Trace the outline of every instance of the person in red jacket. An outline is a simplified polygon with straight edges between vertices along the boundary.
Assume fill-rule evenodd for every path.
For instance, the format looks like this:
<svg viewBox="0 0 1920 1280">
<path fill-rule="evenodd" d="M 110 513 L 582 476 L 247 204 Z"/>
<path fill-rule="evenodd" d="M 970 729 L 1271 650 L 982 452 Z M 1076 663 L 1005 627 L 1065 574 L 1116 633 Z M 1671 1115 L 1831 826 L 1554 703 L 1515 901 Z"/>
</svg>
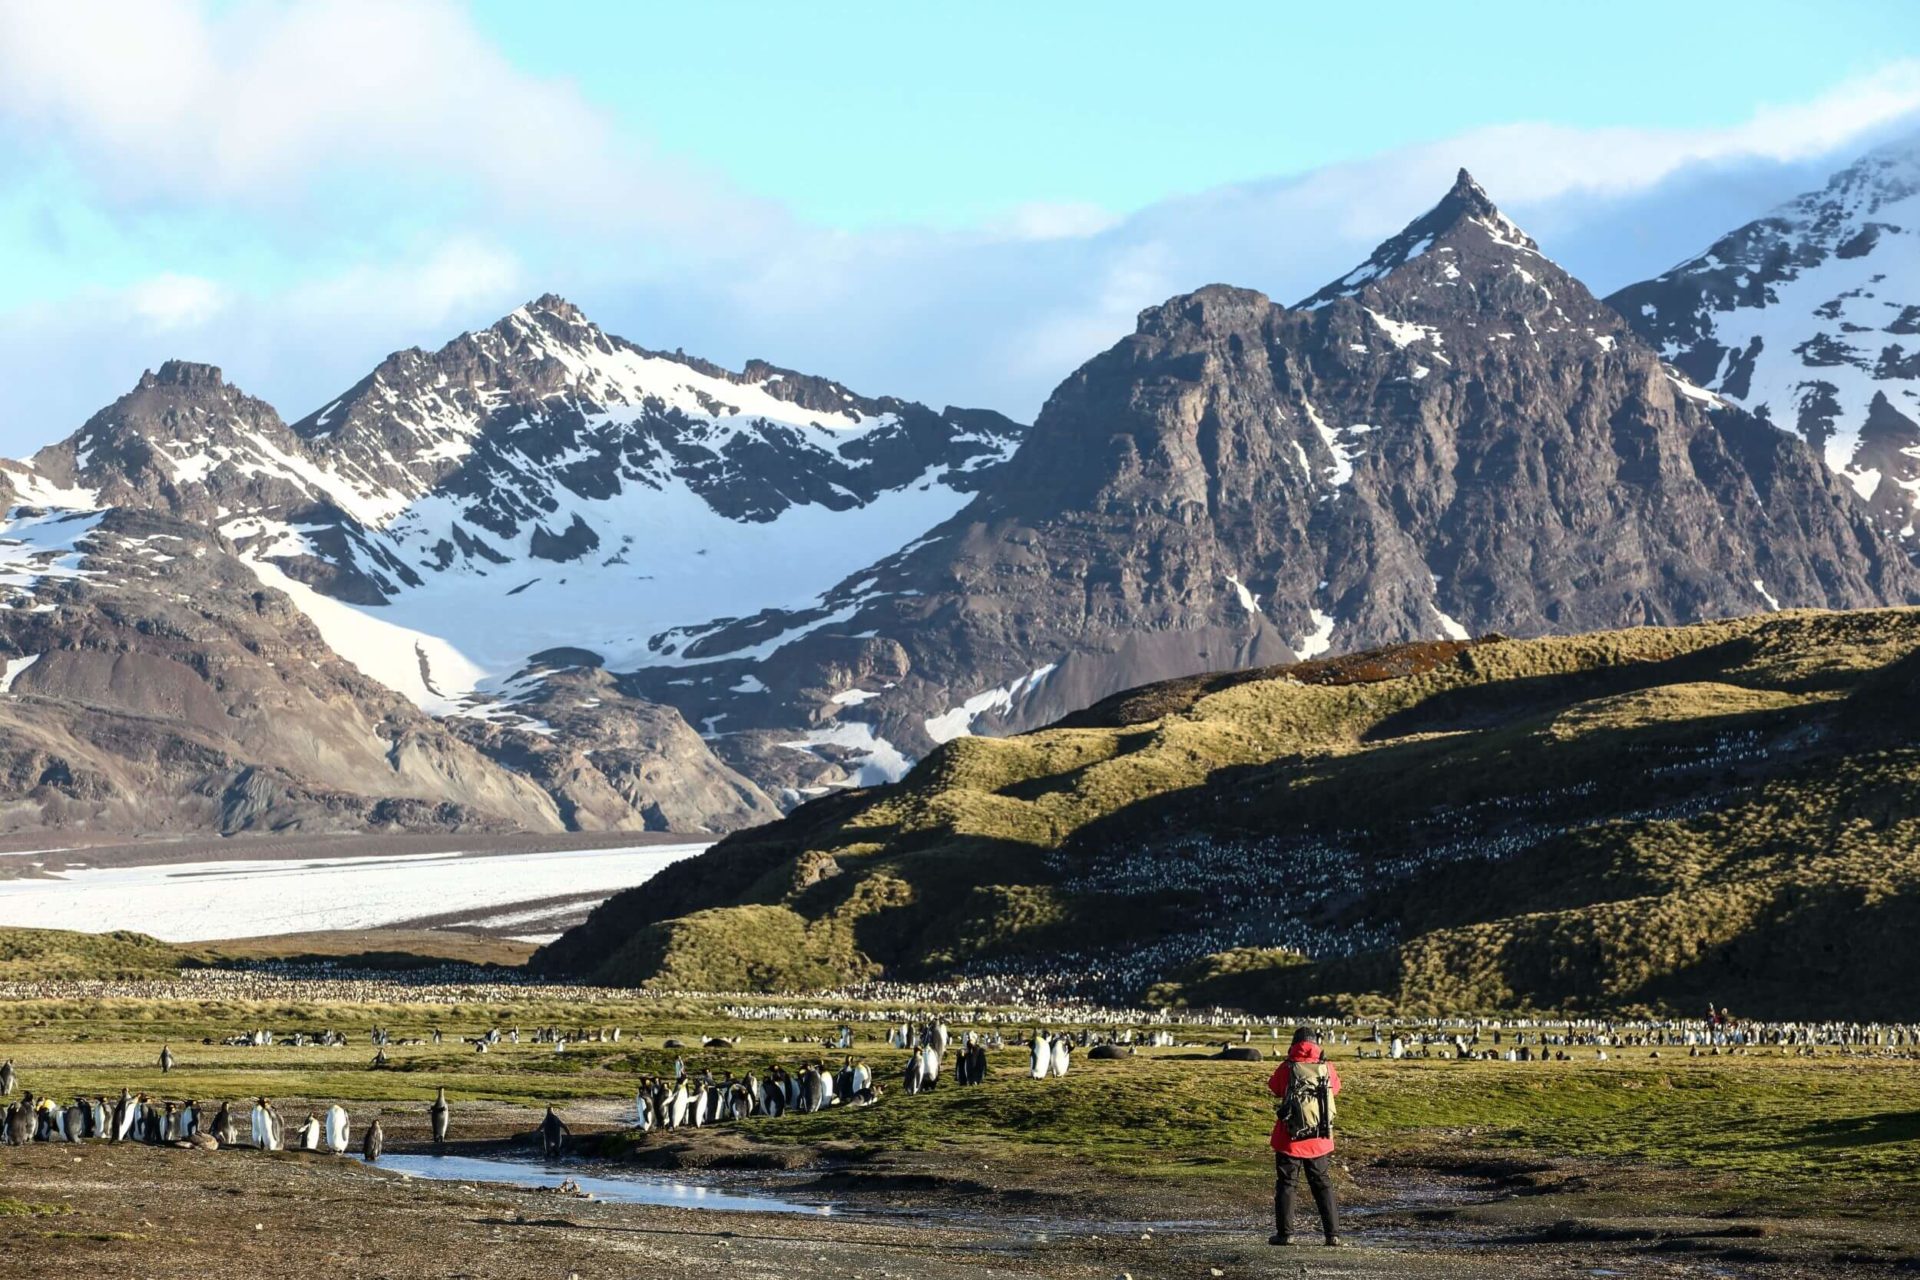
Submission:
<svg viewBox="0 0 1920 1280">
<path fill-rule="evenodd" d="M 1331 1155 L 1335 1144 L 1331 1136 L 1292 1138 L 1284 1115 L 1275 1124 L 1270 1143 L 1276 1154 L 1275 1231 L 1269 1244 L 1289 1246 L 1292 1242 L 1292 1211 L 1296 1182 L 1304 1175 L 1319 1212 L 1327 1246 L 1342 1245 L 1338 1230 L 1338 1205 L 1330 1174 Z M 1278 1067 L 1267 1082 L 1270 1093 L 1284 1101 L 1293 1083 L 1295 1063 L 1318 1064 L 1324 1061 L 1317 1032 L 1307 1026 L 1296 1029 L 1286 1061 Z M 1337 1069 L 1327 1064 L 1328 1094 L 1337 1095 L 1342 1087 Z"/>
</svg>

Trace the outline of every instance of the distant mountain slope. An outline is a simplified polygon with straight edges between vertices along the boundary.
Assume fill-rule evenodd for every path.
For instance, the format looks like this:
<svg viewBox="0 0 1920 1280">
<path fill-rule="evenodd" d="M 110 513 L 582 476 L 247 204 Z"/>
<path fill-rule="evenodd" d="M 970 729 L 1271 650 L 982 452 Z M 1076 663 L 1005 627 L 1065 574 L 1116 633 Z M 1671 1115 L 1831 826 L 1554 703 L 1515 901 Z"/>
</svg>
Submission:
<svg viewBox="0 0 1920 1280">
<path fill-rule="evenodd" d="M 664 668 L 634 672 L 631 687 L 729 731 L 717 748 L 746 773 L 776 782 L 803 747 L 884 780 L 943 740 L 1034 727 L 1126 687 L 1184 674 L 1493 630 L 1522 635 L 1684 622 L 1791 606 L 1854 607 L 1915 599 L 1920 580 L 1897 545 L 1801 441 L 1739 411 L 1675 373 L 1612 311 L 1553 263 L 1464 172 L 1442 200 L 1354 270 L 1292 309 L 1247 290 L 1214 285 L 1143 312 L 1136 333 L 1079 369 L 1052 397 L 1014 456 L 966 508 L 906 547 L 856 571 L 807 610 L 774 612 L 701 632 L 681 653 L 722 661 L 723 678 L 688 685 Z"/>
<path fill-rule="evenodd" d="M 1876 150 L 1832 177 L 1823 190 L 1810 192 L 1721 238 L 1702 254 L 1611 296 L 1609 302 L 1690 379 L 1801 435 L 1869 501 L 1888 527 L 1911 539 L 1920 502 L 1920 135 Z"/>
<path fill-rule="evenodd" d="M 267 591 L 215 533 L 169 515 L 130 507 L 77 510 L 20 505 L 16 487 L 0 530 L 0 766 L 8 783 L 0 794 L 0 829 L 79 828 L 147 834 L 213 831 L 438 827 L 548 830 L 563 825 L 553 798 L 523 776 L 489 759 L 397 695 L 340 660 L 284 596 Z M 0 493 L 21 477 L 0 470 Z"/>
<path fill-rule="evenodd" d="M 823 798 L 773 825 L 728 837 L 667 881 L 617 896 L 533 959 L 536 970 L 668 987 L 802 989 L 872 978 L 970 980 L 1021 999 L 1070 992 L 1282 1010 L 1661 1009 L 1690 1013 L 1708 998 L 1754 1017 L 1907 1017 L 1920 946 L 1920 740 L 1909 712 L 1920 681 L 1920 612 L 1899 610 L 1764 616 L 1726 622 L 1534 640 L 1434 641 L 1280 668 L 1194 678 L 1136 691 L 1040 733 L 949 741 L 895 787 Z"/>
<path fill-rule="evenodd" d="M 1020 429 L 999 415 L 859 397 L 834 383 L 757 363 L 737 375 L 688 357 L 647 352 L 604 334 L 569 304 L 550 295 L 433 353 L 401 351 L 337 400 L 288 429 L 268 405 L 235 392 L 211 367 L 171 363 L 31 464 L 50 483 L 93 493 L 105 504 L 156 507 L 220 530 L 246 555 L 347 604 L 381 606 L 380 619 L 435 637 L 424 679 L 450 701 L 480 689 L 491 697 L 536 654 L 559 647 L 589 650 L 615 670 L 675 657 L 674 630 L 787 602 L 804 603 L 881 549 L 900 545 L 958 508 L 1011 448 Z M 342 634 L 341 651 L 365 665 L 392 666 L 373 646 Z M 402 690 L 425 702 L 418 678 Z M 416 665 L 409 646 L 398 666 Z"/>
</svg>

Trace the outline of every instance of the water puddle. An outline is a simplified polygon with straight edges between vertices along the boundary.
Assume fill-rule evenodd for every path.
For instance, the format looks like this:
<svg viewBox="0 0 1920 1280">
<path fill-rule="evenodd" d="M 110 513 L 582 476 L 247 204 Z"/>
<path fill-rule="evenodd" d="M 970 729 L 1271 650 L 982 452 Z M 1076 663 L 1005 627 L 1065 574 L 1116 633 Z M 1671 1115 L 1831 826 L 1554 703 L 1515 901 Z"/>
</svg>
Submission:
<svg viewBox="0 0 1920 1280">
<path fill-rule="evenodd" d="M 390 1154 L 381 1158 L 378 1167 L 407 1176 L 443 1181 L 504 1183 L 527 1188 L 551 1190 L 566 1180 L 597 1201 L 719 1211 L 760 1212 L 824 1215 L 834 1212 L 831 1206 L 798 1202 L 769 1196 L 725 1191 L 705 1185 L 668 1180 L 652 1174 L 614 1172 L 591 1176 L 572 1166 L 549 1165 L 508 1159 L 426 1154 Z"/>
</svg>

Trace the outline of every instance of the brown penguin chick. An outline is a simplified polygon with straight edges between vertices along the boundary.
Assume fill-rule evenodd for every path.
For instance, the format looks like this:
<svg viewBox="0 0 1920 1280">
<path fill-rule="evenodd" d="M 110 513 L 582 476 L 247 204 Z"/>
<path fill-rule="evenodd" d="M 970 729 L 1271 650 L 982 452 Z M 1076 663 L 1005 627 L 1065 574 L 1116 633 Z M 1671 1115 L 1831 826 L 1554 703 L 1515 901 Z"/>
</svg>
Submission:
<svg viewBox="0 0 1920 1280">
<path fill-rule="evenodd" d="M 383 1149 L 384 1141 L 383 1127 L 377 1115 L 369 1124 L 363 1138 L 362 1153 L 368 1164 L 377 1162 Z"/>
</svg>

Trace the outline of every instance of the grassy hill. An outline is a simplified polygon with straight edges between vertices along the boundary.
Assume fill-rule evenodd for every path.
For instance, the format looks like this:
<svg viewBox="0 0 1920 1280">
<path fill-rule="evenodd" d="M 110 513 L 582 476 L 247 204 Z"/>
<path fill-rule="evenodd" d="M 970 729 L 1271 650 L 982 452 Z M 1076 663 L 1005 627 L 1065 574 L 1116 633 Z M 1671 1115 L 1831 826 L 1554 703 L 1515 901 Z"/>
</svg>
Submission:
<svg viewBox="0 0 1920 1280">
<path fill-rule="evenodd" d="M 0 982 L 62 980 L 118 980 L 173 976 L 191 958 L 175 947 L 138 932 L 122 931 L 96 934 L 62 930 L 0 927 Z"/>
<path fill-rule="evenodd" d="M 1920 611 L 1776 614 L 1712 624 L 1533 640 L 1429 643 L 1293 666 L 1181 680 L 1124 694 L 1043 731 L 1011 739 L 964 738 L 939 748 L 898 785 L 829 797 L 769 826 L 736 834 L 652 884 L 617 896 L 531 962 L 542 971 L 690 989 L 803 989 L 879 976 L 922 980 L 957 973 L 1078 978 L 1107 994 L 1265 1009 L 1671 1009 L 1692 1013 L 1709 999 L 1746 1013 L 1910 1017 L 1920 936 Z"/>
</svg>

